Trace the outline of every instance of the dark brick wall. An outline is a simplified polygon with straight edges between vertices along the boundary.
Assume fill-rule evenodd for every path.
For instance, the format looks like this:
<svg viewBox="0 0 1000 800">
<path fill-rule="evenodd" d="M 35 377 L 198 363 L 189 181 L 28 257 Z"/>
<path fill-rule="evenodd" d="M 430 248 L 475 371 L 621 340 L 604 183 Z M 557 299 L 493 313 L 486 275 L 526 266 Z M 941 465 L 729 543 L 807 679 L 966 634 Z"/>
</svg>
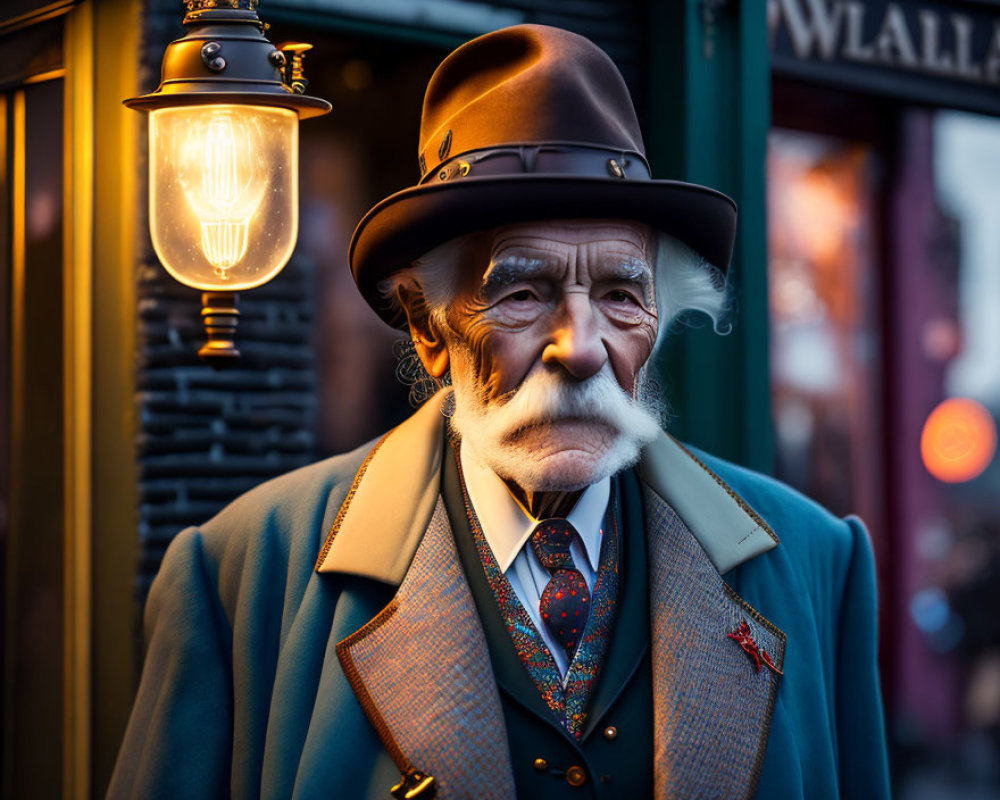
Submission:
<svg viewBox="0 0 1000 800">
<path fill-rule="evenodd" d="M 156 262 L 141 267 L 138 284 L 141 345 L 137 379 L 140 427 L 137 445 L 140 487 L 139 531 L 141 560 L 138 592 L 143 598 L 169 541 L 183 527 L 204 522 L 231 500 L 266 479 L 315 460 L 316 369 L 310 339 L 312 331 L 311 268 L 301 259 L 294 259 L 273 282 L 242 295 L 238 341 L 242 356 L 240 367 L 217 372 L 199 362 L 196 353 L 204 337 L 200 316 L 200 294 L 175 282 Z"/>
</svg>

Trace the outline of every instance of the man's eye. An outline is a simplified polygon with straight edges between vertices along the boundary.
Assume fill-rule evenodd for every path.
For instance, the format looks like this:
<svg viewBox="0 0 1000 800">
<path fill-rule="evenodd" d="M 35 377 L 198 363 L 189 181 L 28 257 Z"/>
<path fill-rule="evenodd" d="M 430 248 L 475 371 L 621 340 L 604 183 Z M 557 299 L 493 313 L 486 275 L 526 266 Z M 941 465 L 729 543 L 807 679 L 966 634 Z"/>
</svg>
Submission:
<svg viewBox="0 0 1000 800">
<path fill-rule="evenodd" d="M 631 294 L 623 290 L 613 290 L 606 295 L 608 300 L 617 303 L 634 303 L 635 299 Z"/>
<path fill-rule="evenodd" d="M 519 302 L 526 302 L 534 299 L 534 294 L 528 290 L 520 290 L 509 295 L 504 299 Z"/>
<path fill-rule="evenodd" d="M 518 326 L 528 324 L 537 318 L 544 310 L 544 301 L 537 290 L 529 286 L 525 288 L 519 288 L 511 287 L 508 291 L 492 304 L 491 317 L 501 325 Z"/>
</svg>

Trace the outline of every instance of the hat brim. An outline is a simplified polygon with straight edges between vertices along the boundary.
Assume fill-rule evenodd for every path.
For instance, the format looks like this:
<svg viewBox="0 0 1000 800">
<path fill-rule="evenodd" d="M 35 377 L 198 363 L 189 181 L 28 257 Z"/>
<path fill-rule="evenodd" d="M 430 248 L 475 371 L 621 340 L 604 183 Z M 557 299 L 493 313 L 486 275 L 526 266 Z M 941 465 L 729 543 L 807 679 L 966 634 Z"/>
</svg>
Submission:
<svg viewBox="0 0 1000 800">
<path fill-rule="evenodd" d="M 533 174 L 497 177 L 468 178 L 405 189 L 383 200 L 366 214 L 356 228 L 350 246 L 350 267 L 360 292 L 380 317 L 392 326 L 405 328 L 405 319 L 388 303 L 379 290 L 381 281 L 434 248 L 458 236 L 516 222 L 562 219 L 622 219 L 641 222 L 682 241 L 723 272 L 727 271 L 735 239 L 737 211 L 733 200 L 720 192 L 699 185 L 667 180 L 641 181 L 570 176 Z"/>
</svg>

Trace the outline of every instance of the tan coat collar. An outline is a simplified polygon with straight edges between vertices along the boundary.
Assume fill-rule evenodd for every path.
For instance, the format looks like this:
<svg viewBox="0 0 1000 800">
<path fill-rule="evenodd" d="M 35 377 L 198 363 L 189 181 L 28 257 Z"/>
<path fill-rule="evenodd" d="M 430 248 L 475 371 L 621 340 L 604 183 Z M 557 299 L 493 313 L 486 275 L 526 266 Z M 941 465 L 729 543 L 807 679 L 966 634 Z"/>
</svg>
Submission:
<svg viewBox="0 0 1000 800">
<path fill-rule="evenodd" d="M 384 436 L 364 461 L 326 539 L 317 563 L 317 571 L 361 575 L 398 587 L 402 581 L 431 518 L 440 490 L 440 472 L 446 424 L 441 412 L 447 389 L 430 398 L 416 413 Z M 720 574 L 778 545 L 778 538 L 753 509 L 714 473 L 671 436 L 665 433 L 644 449 L 637 471 L 643 481 L 675 510 L 708 555 Z"/>
</svg>

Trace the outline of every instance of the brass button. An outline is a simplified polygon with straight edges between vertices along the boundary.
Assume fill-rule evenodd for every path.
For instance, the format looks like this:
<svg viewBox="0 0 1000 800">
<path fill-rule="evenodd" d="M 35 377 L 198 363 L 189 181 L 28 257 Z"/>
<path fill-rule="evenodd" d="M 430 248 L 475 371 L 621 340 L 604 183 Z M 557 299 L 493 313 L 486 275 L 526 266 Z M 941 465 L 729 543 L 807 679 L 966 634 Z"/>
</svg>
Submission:
<svg viewBox="0 0 1000 800">
<path fill-rule="evenodd" d="M 534 760 L 533 765 L 536 770 L 540 772 L 546 771 L 548 767 L 548 763 L 546 759 L 539 757 Z"/>
<path fill-rule="evenodd" d="M 582 767 L 574 765 L 569 767 L 566 772 L 566 779 L 569 784 L 574 787 L 581 787 L 586 781 L 586 775 L 585 771 Z"/>
<path fill-rule="evenodd" d="M 616 726 L 609 726 L 604 729 L 603 735 L 606 739 L 610 741 L 616 739 L 618 732 Z"/>
</svg>

